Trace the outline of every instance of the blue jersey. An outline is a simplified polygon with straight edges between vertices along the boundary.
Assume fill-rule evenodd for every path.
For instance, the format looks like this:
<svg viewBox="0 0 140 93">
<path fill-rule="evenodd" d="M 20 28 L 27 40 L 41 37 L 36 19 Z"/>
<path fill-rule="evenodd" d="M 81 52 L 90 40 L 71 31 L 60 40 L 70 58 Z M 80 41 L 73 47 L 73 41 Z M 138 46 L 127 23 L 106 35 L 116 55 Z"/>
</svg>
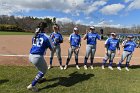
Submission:
<svg viewBox="0 0 140 93">
<path fill-rule="evenodd" d="M 80 44 L 81 40 L 81 36 L 77 34 L 72 33 L 74 34 L 71 34 L 69 38 L 71 46 L 78 47 Z"/>
<path fill-rule="evenodd" d="M 106 46 L 108 50 L 115 51 L 117 47 L 119 50 L 119 40 L 118 39 L 108 38 L 105 42 L 105 46 Z"/>
<path fill-rule="evenodd" d="M 32 41 L 32 47 L 30 51 L 30 55 L 31 54 L 44 55 L 45 54 L 45 50 L 48 48 L 52 49 L 53 47 L 51 39 L 48 37 L 50 36 L 48 36 L 44 33 L 40 33 L 37 35 L 36 42 L 34 42 L 34 38 L 35 39 L 33 36 Z"/>
<path fill-rule="evenodd" d="M 124 51 L 133 52 L 134 50 L 137 46 L 137 44 L 133 41 L 124 41 L 123 43 L 124 47 Z"/>
<path fill-rule="evenodd" d="M 90 32 L 86 34 L 87 42 L 87 44 L 92 45 L 96 45 L 97 39 L 100 40 L 101 40 L 101 38 L 99 34 L 97 33 L 96 33 L 92 32 L 94 33 Z"/>
<path fill-rule="evenodd" d="M 62 35 L 58 32 L 57 33 L 53 32 L 53 34 L 52 32 L 50 36 L 52 39 L 52 41 L 55 46 L 57 45 L 61 45 L 60 44 L 63 40 L 63 39 Z"/>
</svg>

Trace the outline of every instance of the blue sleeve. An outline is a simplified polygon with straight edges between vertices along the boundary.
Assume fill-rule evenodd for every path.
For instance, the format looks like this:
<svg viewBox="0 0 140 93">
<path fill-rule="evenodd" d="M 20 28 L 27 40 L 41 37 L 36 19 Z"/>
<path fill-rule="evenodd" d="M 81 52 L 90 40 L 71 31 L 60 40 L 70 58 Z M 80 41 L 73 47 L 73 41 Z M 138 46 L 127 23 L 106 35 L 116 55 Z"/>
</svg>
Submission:
<svg viewBox="0 0 140 93">
<path fill-rule="evenodd" d="M 101 37 L 98 33 L 97 36 L 98 40 L 101 40 Z"/>
<path fill-rule="evenodd" d="M 63 40 L 63 38 L 61 34 L 60 35 L 60 39 L 59 37 L 61 43 Z"/>
<path fill-rule="evenodd" d="M 53 49 L 52 39 L 50 38 L 48 38 L 47 41 L 46 45 L 50 48 L 48 49 Z"/>
</svg>

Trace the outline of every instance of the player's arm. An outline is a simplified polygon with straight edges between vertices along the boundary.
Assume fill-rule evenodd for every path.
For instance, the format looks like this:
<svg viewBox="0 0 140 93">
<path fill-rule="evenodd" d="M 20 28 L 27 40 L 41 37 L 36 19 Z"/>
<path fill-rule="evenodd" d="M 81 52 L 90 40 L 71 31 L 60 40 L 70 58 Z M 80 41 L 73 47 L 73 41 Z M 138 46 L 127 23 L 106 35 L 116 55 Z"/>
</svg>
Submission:
<svg viewBox="0 0 140 93">
<path fill-rule="evenodd" d="M 107 54 L 108 49 L 109 45 L 109 40 L 108 38 L 105 42 L 104 47 L 105 45 L 105 53 Z"/>
<path fill-rule="evenodd" d="M 59 43 L 63 43 L 63 38 L 61 34 L 60 33 L 60 37 L 59 40 L 60 38 Z"/>
<path fill-rule="evenodd" d="M 120 44 L 118 40 L 117 47 L 116 45 L 117 49 L 118 55 L 120 55 Z"/>
<path fill-rule="evenodd" d="M 50 38 L 48 38 L 49 42 L 48 40 L 48 46 L 51 52 L 52 51 L 54 50 L 54 46 L 52 42 L 52 39 Z"/>
<path fill-rule="evenodd" d="M 98 33 L 97 38 L 99 40 L 101 40 L 101 37 Z"/>
<path fill-rule="evenodd" d="M 124 42 L 123 40 L 122 47 L 126 47 L 130 45 L 128 43 L 127 45 L 127 40 L 125 40 Z"/>
<path fill-rule="evenodd" d="M 83 40 L 86 40 L 87 38 L 87 34 L 85 34 L 83 38 Z"/>
</svg>

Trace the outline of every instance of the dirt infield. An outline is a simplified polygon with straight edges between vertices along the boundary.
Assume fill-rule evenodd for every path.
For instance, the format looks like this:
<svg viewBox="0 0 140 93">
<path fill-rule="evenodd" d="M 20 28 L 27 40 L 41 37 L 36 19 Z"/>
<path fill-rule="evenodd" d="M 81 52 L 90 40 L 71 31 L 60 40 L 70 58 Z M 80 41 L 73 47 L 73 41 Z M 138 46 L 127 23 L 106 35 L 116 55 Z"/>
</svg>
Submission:
<svg viewBox="0 0 140 93">
<path fill-rule="evenodd" d="M 25 66 L 29 66 L 31 65 L 28 60 L 29 51 L 31 47 L 31 41 L 32 35 L 11 35 L 2 35 L 4 36 L 0 36 L 0 65 L 8 65 Z M 96 53 L 94 63 L 99 64 L 101 63 L 104 56 L 104 41 L 98 41 Z M 68 37 L 64 37 L 64 42 L 61 46 L 62 53 L 63 65 L 65 64 L 68 52 L 69 45 L 68 41 Z M 130 64 L 133 65 L 140 65 L 140 55 L 139 57 L 140 52 L 140 48 L 137 48 L 134 53 Z M 81 63 L 82 64 L 84 60 L 86 45 L 86 41 L 83 41 L 82 39 L 82 45 L 80 49 L 79 58 L 79 63 Z M 49 58 L 50 52 L 51 51 L 47 50 L 46 60 L 48 64 L 49 62 Z M 114 61 L 114 63 L 118 63 L 118 59 L 119 60 L 121 55 L 116 55 L 116 57 Z M 53 65 L 58 65 L 58 62 L 57 57 L 54 57 Z M 70 64 L 75 64 L 74 57 L 73 57 L 70 62 Z M 122 54 L 122 50 L 121 48 L 121 52 Z"/>
</svg>

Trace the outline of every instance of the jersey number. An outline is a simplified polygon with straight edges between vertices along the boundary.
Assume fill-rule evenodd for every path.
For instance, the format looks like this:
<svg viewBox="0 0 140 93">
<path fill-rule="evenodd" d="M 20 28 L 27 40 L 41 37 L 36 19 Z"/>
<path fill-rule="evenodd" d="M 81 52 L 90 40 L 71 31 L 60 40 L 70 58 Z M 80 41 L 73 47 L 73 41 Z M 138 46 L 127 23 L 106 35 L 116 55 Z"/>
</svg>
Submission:
<svg viewBox="0 0 140 93">
<path fill-rule="evenodd" d="M 39 47 L 41 47 L 43 43 L 43 38 L 37 38 L 36 43 L 33 42 L 33 45 Z"/>
</svg>

